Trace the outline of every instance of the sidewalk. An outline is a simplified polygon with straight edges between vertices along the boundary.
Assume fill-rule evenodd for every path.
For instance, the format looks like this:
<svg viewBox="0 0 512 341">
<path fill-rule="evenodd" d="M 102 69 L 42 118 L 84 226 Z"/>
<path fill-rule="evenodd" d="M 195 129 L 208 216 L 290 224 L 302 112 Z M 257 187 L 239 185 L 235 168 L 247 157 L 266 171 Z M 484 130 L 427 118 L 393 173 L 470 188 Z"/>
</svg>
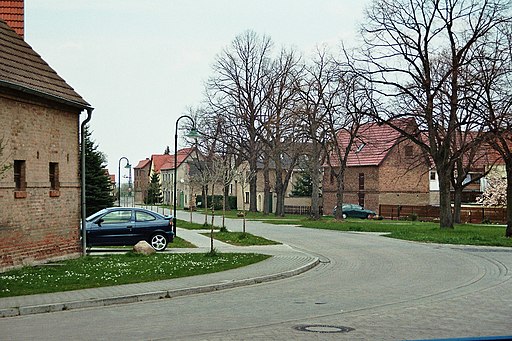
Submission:
<svg viewBox="0 0 512 341">
<path fill-rule="evenodd" d="M 266 260 L 246 267 L 210 274 L 152 282 L 131 284 L 54 293 L 0 298 L 0 317 L 7 317 L 92 307 L 105 306 L 177 297 L 244 286 L 291 277 L 304 272 L 319 264 L 319 258 L 294 249 L 287 245 L 281 245 L 237 247 L 214 240 L 214 247 L 221 252 L 250 252 L 267 254 L 274 256 Z M 210 238 L 199 234 L 204 231 L 178 229 L 176 235 L 196 245 L 198 248 L 188 249 L 175 249 L 165 252 L 208 252 L 210 248 Z M 177 214 L 179 218 L 188 219 L 181 214 Z"/>
</svg>

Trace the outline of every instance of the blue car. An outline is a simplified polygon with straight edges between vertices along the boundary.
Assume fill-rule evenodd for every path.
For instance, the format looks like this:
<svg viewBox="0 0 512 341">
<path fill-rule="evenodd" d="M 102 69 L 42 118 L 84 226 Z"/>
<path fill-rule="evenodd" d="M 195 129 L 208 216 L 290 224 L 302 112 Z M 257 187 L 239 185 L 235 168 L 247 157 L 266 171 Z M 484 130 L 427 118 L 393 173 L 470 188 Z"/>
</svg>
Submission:
<svg viewBox="0 0 512 341">
<path fill-rule="evenodd" d="M 113 207 L 101 210 L 94 214 L 86 218 L 86 242 L 88 247 L 96 246 L 134 245 L 142 240 L 146 241 L 157 251 L 162 251 L 166 249 L 168 243 L 173 241 L 174 236 L 173 229 L 173 221 L 172 216 L 164 216 L 158 213 L 142 208 L 138 208 Z"/>
<path fill-rule="evenodd" d="M 343 204 L 342 207 L 342 214 L 344 220 L 348 217 L 359 218 L 365 219 L 364 218 L 370 219 L 376 216 L 376 212 L 366 209 L 365 209 L 359 205 L 353 204 Z M 336 215 L 336 211 L 337 207 L 334 207 L 333 215 Z"/>
</svg>

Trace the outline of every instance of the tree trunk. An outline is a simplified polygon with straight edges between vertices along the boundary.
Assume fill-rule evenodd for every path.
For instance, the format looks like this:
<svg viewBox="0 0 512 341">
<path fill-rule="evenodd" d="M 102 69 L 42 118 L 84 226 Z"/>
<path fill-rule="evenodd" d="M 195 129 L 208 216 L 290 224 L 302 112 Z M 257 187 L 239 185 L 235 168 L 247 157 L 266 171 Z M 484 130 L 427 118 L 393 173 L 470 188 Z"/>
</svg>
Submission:
<svg viewBox="0 0 512 341">
<path fill-rule="evenodd" d="M 312 166 L 310 171 L 311 175 L 312 186 L 311 201 L 311 217 L 316 220 L 320 219 L 319 201 L 319 190 L 320 168 L 320 156 L 319 158 L 320 153 L 319 148 L 315 145 L 319 144 L 315 142 L 314 144 L 312 156 Z"/>
<path fill-rule="evenodd" d="M 249 211 L 253 212 L 257 212 L 257 201 L 256 203 L 257 197 L 257 159 L 255 155 L 253 158 L 252 156 L 249 162 L 250 162 L 250 170 L 253 175 L 250 179 L 249 187 L 250 191 L 250 196 Z"/>
<path fill-rule="evenodd" d="M 342 220 L 343 218 L 343 214 L 342 209 L 344 194 L 344 171 L 340 171 L 337 176 L 336 179 L 337 183 L 336 200 L 336 210 L 335 219 L 338 220 Z"/>
<path fill-rule="evenodd" d="M 451 182 L 450 180 L 451 170 L 447 169 L 444 167 L 437 167 L 437 171 L 439 176 L 439 184 L 440 206 L 440 228 L 453 228 L 453 219 L 451 207 L 451 197 L 450 188 Z"/>
<path fill-rule="evenodd" d="M 512 159 L 509 159 L 506 163 L 507 185 L 507 211 L 506 209 L 507 218 L 506 237 L 511 239 L 512 235 Z"/>
<path fill-rule="evenodd" d="M 229 193 L 229 187 L 227 184 L 224 188 L 224 197 L 223 204 L 222 223 L 222 229 L 225 229 L 225 216 L 228 203 Z"/>
<path fill-rule="evenodd" d="M 210 231 L 210 252 L 213 253 L 214 251 L 214 237 L 213 239 L 214 233 L 214 228 L 212 223 Z"/>
<path fill-rule="evenodd" d="M 215 193 L 214 189 L 215 187 L 215 183 L 213 183 L 212 186 L 212 202 L 211 217 L 211 221 L 212 229 L 213 229 L 214 221 L 215 213 L 214 215 L 215 209 L 215 199 L 214 201 Z"/>
<path fill-rule="evenodd" d="M 207 226 L 208 224 L 208 188 L 206 185 L 203 190 L 204 196 L 203 195 L 204 205 L 204 213 L 205 217 L 204 226 Z"/>
<path fill-rule="evenodd" d="M 276 209 L 275 216 L 283 217 L 284 215 L 284 196 L 285 188 L 283 188 L 283 184 L 282 173 L 281 169 L 278 167 L 276 167 L 276 177 L 275 190 L 277 198 L 276 203 Z"/>
<path fill-rule="evenodd" d="M 463 187 L 461 186 L 456 186 L 454 190 L 454 211 L 453 220 L 455 224 L 460 224 L 461 222 L 461 213 L 462 199 L 462 195 Z"/>
<path fill-rule="evenodd" d="M 263 211 L 264 215 L 268 215 L 271 211 L 270 206 L 270 184 L 269 165 L 269 161 L 267 157 L 266 158 L 265 156 L 263 173 L 264 177 L 264 190 L 263 207 Z"/>
<path fill-rule="evenodd" d="M 245 199 L 243 199 L 242 201 L 242 205 L 243 221 L 243 232 L 245 235 L 246 231 L 246 226 L 245 209 Z"/>
</svg>

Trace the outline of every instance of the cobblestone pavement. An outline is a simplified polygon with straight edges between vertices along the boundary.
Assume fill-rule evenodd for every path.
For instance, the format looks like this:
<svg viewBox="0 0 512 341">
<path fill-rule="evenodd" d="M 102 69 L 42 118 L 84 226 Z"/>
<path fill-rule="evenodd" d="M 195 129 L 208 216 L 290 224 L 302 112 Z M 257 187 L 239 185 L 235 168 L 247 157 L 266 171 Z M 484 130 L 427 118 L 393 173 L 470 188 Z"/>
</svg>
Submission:
<svg viewBox="0 0 512 341">
<path fill-rule="evenodd" d="M 512 335 L 512 277 L 510 271 L 512 264 L 512 249 L 424 244 L 396 240 L 372 234 L 344 233 L 333 231 L 303 229 L 290 226 L 275 226 L 259 222 L 247 222 L 248 232 L 286 243 L 278 252 L 286 252 L 287 247 L 319 258 L 320 264 L 308 271 L 285 279 L 226 290 L 178 297 L 173 299 L 0 319 L 0 339 L 21 339 L 150 340 L 397 340 L 499 335 Z M 228 221 L 228 228 L 232 230 L 240 229 L 240 222 Z"/>
</svg>

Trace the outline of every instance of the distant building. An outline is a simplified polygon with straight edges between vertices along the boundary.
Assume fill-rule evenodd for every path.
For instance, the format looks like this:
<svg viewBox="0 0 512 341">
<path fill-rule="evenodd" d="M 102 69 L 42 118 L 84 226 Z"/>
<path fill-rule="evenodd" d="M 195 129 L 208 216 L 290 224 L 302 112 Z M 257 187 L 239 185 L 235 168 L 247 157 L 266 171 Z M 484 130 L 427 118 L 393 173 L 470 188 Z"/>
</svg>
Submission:
<svg viewBox="0 0 512 341">
<path fill-rule="evenodd" d="M 379 205 L 428 205 L 430 200 L 429 177 L 429 159 L 424 157 L 420 149 L 410 141 L 403 138 L 400 133 L 385 124 L 367 123 L 360 128 L 358 136 L 348 157 L 344 180 L 345 185 L 344 202 L 358 204 L 374 211 L 379 212 Z M 336 203 L 336 180 L 327 165 L 324 170 L 323 189 L 324 214 L 331 214 Z M 338 133 L 337 139 L 340 146 L 347 145 L 349 134 L 343 130 Z M 333 167 L 339 167 L 339 161 L 335 161 Z M 415 129 L 415 124 L 411 122 L 411 129 Z"/>
<path fill-rule="evenodd" d="M 176 167 L 177 178 L 176 181 L 177 207 L 188 208 L 191 206 L 195 206 L 195 201 L 194 196 L 201 193 L 200 185 L 192 183 L 191 173 L 195 171 L 194 165 L 196 165 L 197 155 L 193 155 L 194 148 L 179 149 L 177 155 L 177 165 L 174 164 L 174 155 L 172 155 L 172 160 L 162 165 L 160 169 L 160 175 L 162 187 L 163 200 L 163 204 L 174 205 L 174 172 Z"/>
<path fill-rule="evenodd" d="M 151 166 L 151 159 L 147 158 L 145 160 L 141 160 L 134 168 L 134 197 L 135 203 L 140 204 L 144 203 L 147 197 L 150 178 Z"/>
</svg>

